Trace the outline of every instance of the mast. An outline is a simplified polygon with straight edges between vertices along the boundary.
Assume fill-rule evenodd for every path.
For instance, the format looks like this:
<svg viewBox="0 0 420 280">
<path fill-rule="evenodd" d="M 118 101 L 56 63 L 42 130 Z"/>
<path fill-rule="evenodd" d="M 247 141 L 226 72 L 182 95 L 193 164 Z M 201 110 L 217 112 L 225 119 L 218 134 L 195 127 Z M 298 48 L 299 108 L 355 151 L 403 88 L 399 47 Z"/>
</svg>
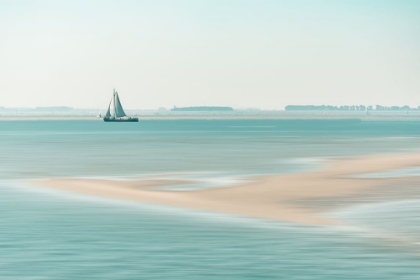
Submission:
<svg viewBox="0 0 420 280">
<path fill-rule="evenodd" d="M 114 105 L 114 116 L 115 120 L 117 117 L 117 113 L 116 102 L 115 103 L 116 99 L 116 92 L 114 87 L 113 97 Z"/>
</svg>

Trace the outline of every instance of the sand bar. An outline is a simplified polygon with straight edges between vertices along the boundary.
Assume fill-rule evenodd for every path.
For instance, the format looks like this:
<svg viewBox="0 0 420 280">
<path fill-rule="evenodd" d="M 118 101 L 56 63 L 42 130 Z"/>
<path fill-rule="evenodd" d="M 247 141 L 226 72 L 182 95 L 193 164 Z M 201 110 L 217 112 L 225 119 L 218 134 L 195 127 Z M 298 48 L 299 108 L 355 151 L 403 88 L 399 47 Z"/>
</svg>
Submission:
<svg viewBox="0 0 420 280">
<path fill-rule="evenodd" d="M 402 199 L 406 197 L 420 196 L 420 177 L 390 178 L 357 178 L 352 175 L 378 172 L 410 167 L 420 166 L 420 153 L 413 154 L 398 154 L 343 158 L 331 160 L 327 168 L 321 171 L 305 173 L 262 176 L 253 178 L 236 185 L 209 189 L 182 191 L 163 190 L 155 187 L 167 185 L 181 184 L 186 182 L 173 180 L 154 178 L 138 180 L 123 180 L 71 179 L 42 179 L 30 180 L 30 184 L 97 196 L 175 206 L 261 218 L 316 225 L 328 225 L 340 223 L 322 214 L 332 207 L 339 207 L 349 203 L 358 203 L 366 197 L 375 197 L 380 201 L 395 199 L 393 195 L 385 195 L 390 189 L 398 192 L 398 198 Z M 405 192 L 403 186 L 412 185 L 409 192 Z"/>
</svg>

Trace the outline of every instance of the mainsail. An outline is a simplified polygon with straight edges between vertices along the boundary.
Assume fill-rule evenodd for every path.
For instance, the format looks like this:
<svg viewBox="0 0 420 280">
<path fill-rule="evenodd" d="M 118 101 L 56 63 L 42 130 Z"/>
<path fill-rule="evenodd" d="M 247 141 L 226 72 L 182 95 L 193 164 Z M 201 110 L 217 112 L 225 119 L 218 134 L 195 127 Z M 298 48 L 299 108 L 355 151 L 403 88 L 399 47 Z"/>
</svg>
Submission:
<svg viewBox="0 0 420 280">
<path fill-rule="evenodd" d="M 114 97 L 115 114 L 115 115 L 117 118 L 126 116 L 126 115 L 123 109 L 117 92 L 115 92 Z"/>
</svg>

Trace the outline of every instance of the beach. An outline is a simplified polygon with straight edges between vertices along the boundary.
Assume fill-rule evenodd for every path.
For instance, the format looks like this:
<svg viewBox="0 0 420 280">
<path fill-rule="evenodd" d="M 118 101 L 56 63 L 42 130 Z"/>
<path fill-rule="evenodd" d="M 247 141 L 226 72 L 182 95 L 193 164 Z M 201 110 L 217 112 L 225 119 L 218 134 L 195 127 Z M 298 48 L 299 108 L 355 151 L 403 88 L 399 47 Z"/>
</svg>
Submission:
<svg viewBox="0 0 420 280">
<path fill-rule="evenodd" d="M 202 210 L 241 215 L 248 217 L 271 219 L 310 225 L 330 225 L 341 223 L 322 214 L 332 208 L 338 209 L 343 206 L 360 203 L 368 193 L 372 200 L 372 194 L 377 193 L 376 201 L 388 201 L 396 198 L 383 195 L 383 188 L 391 184 L 396 187 L 400 184 L 419 183 L 420 177 L 415 176 L 407 178 L 361 178 L 356 175 L 374 173 L 420 166 L 420 153 L 411 153 L 340 158 L 329 160 L 326 168 L 318 171 L 305 173 L 272 175 L 254 177 L 232 186 L 195 190 L 174 191 L 156 188 L 160 186 L 167 186 L 185 183 L 186 182 L 162 179 L 123 180 L 74 179 L 64 178 L 30 180 L 29 183 L 34 185 L 101 197 L 139 201 Z M 400 199 L 409 198 L 415 195 L 420 195 L 420 187 L 409 193 L 400 192 Z"/>
</svg>

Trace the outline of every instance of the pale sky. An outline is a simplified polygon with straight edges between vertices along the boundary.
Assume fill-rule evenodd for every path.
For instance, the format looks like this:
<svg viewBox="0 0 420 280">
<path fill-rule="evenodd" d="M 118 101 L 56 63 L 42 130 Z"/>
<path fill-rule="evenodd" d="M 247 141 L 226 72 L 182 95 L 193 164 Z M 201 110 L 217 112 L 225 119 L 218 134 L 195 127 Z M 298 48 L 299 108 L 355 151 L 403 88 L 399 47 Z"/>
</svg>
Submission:
<svg viewBox="0 0 420 280">
<path fill-rule="evenodd" d="M 0 1 L 0 107 L 70 106 L 80 108 L 106 108 L 114 87 L 119 92 L 123 106 L 128 109 L 154 109 L 161 107 L 204 105 L 211 106 L 231 106 L 236 108 L 257 107 L 264 109 L 281 109 L 287 104 L 375 105 L 375 104 L 420 106 L 420 0 L 359 0 L 347 1 L 283 0 L 219 0 L 81 1 Z"/>
</svg>

